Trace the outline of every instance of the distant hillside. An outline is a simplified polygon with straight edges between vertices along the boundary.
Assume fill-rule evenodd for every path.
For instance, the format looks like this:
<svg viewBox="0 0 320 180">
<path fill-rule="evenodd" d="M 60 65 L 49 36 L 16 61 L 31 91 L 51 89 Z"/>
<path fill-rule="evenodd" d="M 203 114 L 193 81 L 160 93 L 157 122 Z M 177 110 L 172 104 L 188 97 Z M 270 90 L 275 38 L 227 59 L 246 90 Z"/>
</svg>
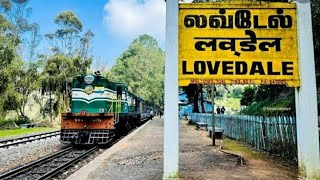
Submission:
<svg viewBox="0 0 320 180">
<path fill-rule="evenodd" d="M 247 107 L 240 112 L 241 114 L 254 115 L 260 115 L 271 116 L 284 115 L 295 116 L 295 98 L 294 89 L 283 86 L 267 86 L 250 86 L 244 89 L 243 95 L 240 101 L 241 105 L 246 105 Z"/>
</svg>

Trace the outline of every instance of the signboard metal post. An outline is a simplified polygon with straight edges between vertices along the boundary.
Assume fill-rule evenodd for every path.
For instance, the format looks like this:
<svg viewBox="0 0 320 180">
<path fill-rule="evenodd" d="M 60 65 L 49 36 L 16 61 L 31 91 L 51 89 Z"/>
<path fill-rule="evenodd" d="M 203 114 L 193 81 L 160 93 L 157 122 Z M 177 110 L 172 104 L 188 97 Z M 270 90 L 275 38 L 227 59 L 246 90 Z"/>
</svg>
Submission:
<svg viewBox="0 0 320 180">
<path fill-rule="evenodd" d="M 299 56 L 300 78 L 301 86 L 295 90 L 296 100 L 297 133 L 298 156 L 299 168 L 301 178 L 310 179 L 316 179 L 320 178 L 320 168 L 319 145 L 319 137 L 317 115 L 317 104 L 316 87 L 313 40 L 312 31 L 311 15 L 310 0 L 297 0 L 297 10 L 299 49 Z"/>
<path fill-rule="evenodd" d="M 215 145 L 215 121 L 214 106 L 215 108 L 214 103 L 214 95 L 215 97 L 214 87 L 215 86 L 211 85 L 211 95 L 212 101 L 211 99 L 212 103 L 212 142 L 214 147 Z"/>
<path fill-rule="evenodd" d="M 164 120 L 164 170 L 163 179 L 167 179 L 178 178 L 179 149 L 179 137 L 178 104 L 178 0 L 166 0 L 166 27 L 165 50 L 166 54 L 165 65 L 165 87 Z"/>
</svg>

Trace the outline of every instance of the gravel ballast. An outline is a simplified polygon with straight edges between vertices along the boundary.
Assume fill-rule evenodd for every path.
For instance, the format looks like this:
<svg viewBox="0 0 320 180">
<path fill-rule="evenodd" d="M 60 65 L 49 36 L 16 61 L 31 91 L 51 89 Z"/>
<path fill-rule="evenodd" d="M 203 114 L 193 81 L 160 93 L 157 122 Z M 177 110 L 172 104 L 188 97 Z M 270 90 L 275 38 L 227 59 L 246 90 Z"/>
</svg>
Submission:
<svg viewBox="0 0 320 180">
<path fill-rule="evenodd" d="M 38 159 L 45 156 L 52 154 L 66 147 L 67 146 L 62 144 L 59 140 L 59 136 L 44 139 L 30 142 L 26 144 L 21 144 L 17 146 L 13 146 L 6 148 L 0 148 L 0 173 L 3 173 L 11 169 L 25 164 Z"/>
</svg>

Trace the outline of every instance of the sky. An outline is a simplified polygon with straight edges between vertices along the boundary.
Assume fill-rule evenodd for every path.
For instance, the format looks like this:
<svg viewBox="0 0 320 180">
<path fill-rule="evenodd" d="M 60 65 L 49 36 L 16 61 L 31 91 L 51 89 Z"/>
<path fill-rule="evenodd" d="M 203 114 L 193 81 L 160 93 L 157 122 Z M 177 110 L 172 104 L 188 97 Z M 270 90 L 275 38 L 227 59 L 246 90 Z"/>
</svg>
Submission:
<svg viewBox="0 0 320 180">
<path fill-rule="evenodd" d="M 30 21 L 38 23 L 40 27 L 40 33 L 43 35 L 47 33 L 53 33 L 57 28 L 53 21 L 55 17 L 61 12 L 67 10 L 73 11 L 82 22 L 85 31 L 90 29 L 94 34 L 93 43 L 93 54 L 95 59 L 99 59 L 110 67 L 121 54 L 125 50 L 127 49 L 131 42 L 141 34 L 147 33 L 155 38 L 158 42 L 160 47 L 164 50 L 165 32 L 165 4 L 164 0 L 44 0 L 30 0 L 29 5 L 32 9 Z M 44 37 L 39 46 L 40 52 L 44 53 L 49 52 L 48 47 L 48 42 Z"/>
</svg>

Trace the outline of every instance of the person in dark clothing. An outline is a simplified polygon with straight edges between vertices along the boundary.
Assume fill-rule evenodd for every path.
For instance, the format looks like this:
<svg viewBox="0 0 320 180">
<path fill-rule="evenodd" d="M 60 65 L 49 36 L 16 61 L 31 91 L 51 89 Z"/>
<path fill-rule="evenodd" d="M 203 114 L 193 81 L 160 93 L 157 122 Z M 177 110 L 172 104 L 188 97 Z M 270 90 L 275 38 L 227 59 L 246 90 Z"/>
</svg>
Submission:
<svg viewBox="0 0 320 180">
<path fill-rule="evenodd" d="M 224 114 L 225 110 L 224 106 L 222 106 L 221 110 L 221 114 Z"/>
<path fill-rule="evenodd" d="M 220 115 L 220 107 L 218 106 L 216 110 L 218 115 L 219 113 Z"/>
</svg>

